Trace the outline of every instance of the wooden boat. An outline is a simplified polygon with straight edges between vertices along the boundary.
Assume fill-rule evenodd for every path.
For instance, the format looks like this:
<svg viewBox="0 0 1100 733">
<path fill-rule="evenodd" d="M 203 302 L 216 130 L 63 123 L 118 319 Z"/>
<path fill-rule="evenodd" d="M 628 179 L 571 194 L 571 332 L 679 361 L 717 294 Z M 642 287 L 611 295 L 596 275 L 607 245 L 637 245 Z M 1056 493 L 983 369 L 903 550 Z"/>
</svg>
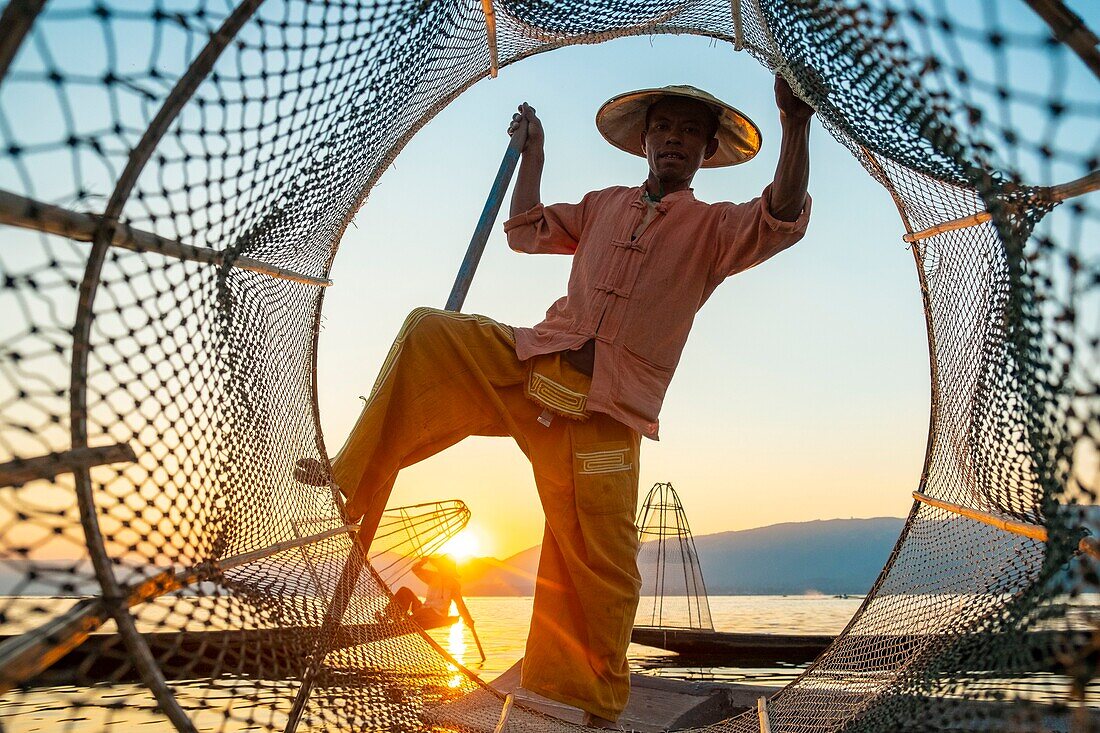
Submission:
<svg viewBox="0 0 1100 733">
<path fill-rule="evenodd" d="M 700 629 L 679 629 L 675 628 L 636 626 L 633 630 L 631 638 L 633 643 L 666 650 L 688 657 L 712 660 L 717 659 L 730 666 L 745 664 L 772 663 L 806 663 L 814 660 L 831 644 L 835 637 L 831 635 L 791 635 L 723 632 Z"/>
<path fill-rule="evenodd" d="M 169 679 L 193 679 L 224 674 L 228 658 L 235 658 L 233 673 L 240 676 L 270 679 L 285 679 L 301 675 L 321 633 L 319 625 L 279 628 L 236 630 L 207 630 L 144 633 L 144 638 Z M 124 653 L 120 636 L 112 633 L 98 633 L 91 635 L 56 663 L 35 677 L 23 682 L 27 686 L 70 684 L 97 678 L 114 682 L 141 681 L 133 665 L 120 665 L 119 660 Z M 416 633 L 416 629 L 411 621 L 345 625 L 339 628 L 331 649 L 335 650 Z M 426 629 L 447 627 L 459 621 L 458 616 L 449 616 L 437 623 L 420 627 Z M 264 649 L 262 657 L 256 657 L 254 651 Z M 11 636 L 0 635 L 0 644 Z"/>
<path fill-rule="evenodd" d="M 780 663 L 806 664 L 814 660 L 835 640 L 832 635 L 796 635 L 724 632 L 699 629 L 685 629 L 636 626 L 632 633 L 632 642 L 677 653 L 686 667 L 700 661 L 700 666 L 746 666 Z M 1049 650 L 1057 648 L 1075 648 L 1088 641 L 1080 633 L 1061 631 L 1040 631 L 1027 633 L 1027 647 L 1033 651 L 1030 655 L 1021 654 L 1014 669 L 1001 671 L 1006 673 L 1021 674 L 1038 672 L 1065 673 L 1065 670 L 1051 664 Z M 877 645 L 899 647 L 918 645 L 923 641 L 915 635 L 880 635 L 873 638 Z M 968 643 L 981 644 L 983 634 L 973 634 L 968 637 Z M 977 667 L 970 667 L 966 671 L 974 672 L 987 671 Z M 865 660 L 858 662 L 861 669 L 867 669 Z"/>
<path fill-rule="evenodd" d="M 771 698 L 781 688 L 707 681 L 690 681 L 636 674 L 631 674 L 631 693 L 627 707 L 618 721 L 624 730 L 640 733 L 659 733 L 704 727 L 759 708 L 761 698 Z M 521 662 L 517 663 L 490 684 L 459 699 L 425 711 L 421 717 L 439 733 L 461 730 L 482 733 L 546 733 L 548 717 L 581 724 L 584 713 L 577 708 L 543 699 L 532 702 L 515 698 L 504 724 L 499 724 L 504 698 L 518 688 Z M 967 720 L 966 724 L 952 729 L 958 733 L 990 733 L 1003 730 L 1004 703 L 922 698 L 919 703 L 928 709 Z M 1100 729 L 1100 712 L 1073 719 L 1074 713 L 1059 705 L 1037 705 L 1032 711 L 1038 718 L 1041 729 L 1053 733 L 1069 733 L 1075 729 L 1086 730 Z M 859 695 L 839 688 L 823 689 L 819 691 L 823 707 L 832 699 L 839 705 L 848 706 Z M 922 729 L 917 726 L 904 732 L 915 733 Z"/>
<path fill-rule="evenodd" d="M 733 685 L 716 682 L 694 682 L 637 674 L 631 675 L 631 694 L 627 707 L 619 721 L 624 729 L 644 733 L 655 733 L 703 726 L 729 718 L 756 706 L 759 698 L 773 695 L 780 688 L 745 685 Z M 434 708 L 425 715 L 426 721 L 445 730 L 453 728 L 493 733 L 497 726 L 496 716 L 486 716 L 488 710 L 500 711 L 503 698 L 519 688 L 521 660 L 489 684 L 490 689 L 479 689 L 457 701 Z M 540 732 L 545 730 L 546 716 L 578 724 L 583 721 L 583 710 L 545 699 L 533 700 L 526 698 L 515 702 L 504 730 L 510 733 Z"/>
</svg>

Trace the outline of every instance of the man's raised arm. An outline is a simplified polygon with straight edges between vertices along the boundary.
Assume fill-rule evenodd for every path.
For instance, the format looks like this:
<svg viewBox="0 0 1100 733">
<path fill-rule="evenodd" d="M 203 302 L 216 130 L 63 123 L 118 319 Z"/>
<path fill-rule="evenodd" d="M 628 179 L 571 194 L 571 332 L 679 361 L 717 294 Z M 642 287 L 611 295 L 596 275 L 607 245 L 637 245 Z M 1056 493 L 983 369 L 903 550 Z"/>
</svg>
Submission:
<svg viewBox="0 0 1100 733">
<path fill-rule="evenodd" d="M 536 116 L 534 108 L 524 102 L 516 113 L 508 130 L 510 135 L 517 131 L 522 124 L 527 126 L 527 135 L 511 200 L 509 217 L 513 217 L 529 210 L 541 202 L 541 179 L 544 163 L 544 133 L 541 121 Z"/>
<path fill-rule="evenodd" d="M 778 219 L 785 221 L 796 221 L 805 206 L 809 174 L 809 154 L 808 150 L 810 119 L 814 113 L 814 109 L 797 97 L 783 78 L 777 75 L 775 82 L 776 105 L 779 109 L 782 132 L 781 148 L 768 203 L 772 214 Z"/>
</svg>

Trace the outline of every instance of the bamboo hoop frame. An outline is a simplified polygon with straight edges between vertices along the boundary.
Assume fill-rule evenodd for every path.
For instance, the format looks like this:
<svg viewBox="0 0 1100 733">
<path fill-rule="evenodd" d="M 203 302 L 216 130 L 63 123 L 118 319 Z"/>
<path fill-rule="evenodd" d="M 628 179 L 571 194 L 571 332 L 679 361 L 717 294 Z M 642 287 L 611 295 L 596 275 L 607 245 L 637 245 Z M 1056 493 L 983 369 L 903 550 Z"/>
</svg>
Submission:
<svg viewBox="0 0 1100 733">
<path fill-rule="evenodd" d="M 106 220 L 105 217 L 96 217 L 100 220 L 95 223 L 95 232 L 109 231 L 111 236 L 113 237 L 117 235 L 116 228 L 120 228 L 125 231 L 126 227 L 118 227 L 118 225 Z M 490 72 L 492 76 L 496 76 L 495 69 L 496 52 L 495 43 L 495 26 L 487 14 L 487 25 L 490 25 L 491 34 L 490 43 L 490 47 L 494 62 L 493 64 L 494 70 Z M 761 699 L 758 703 L 762 703 L 763 712 L 766 716 L 767 710 L 766 700 Z M 490 13 L 492 10 L 491 0 L 483 0 L 483 6 L 488 5 L 489 11 Z M 88 464 L 82 467 L 84 473 L 86 474 L 88 465 L 96 465 L 94 464 Z M 234 263 L 234 266 L 240 266 L 238 263 L 245 260 L 242 258 Z M 11 6 L 12 5 L 20 4 L 18 0 L 12 0 Z M 92 241 L 97 239 L 95 236 L 86 241 Z M 1086 544 L 1086 540 L 1081 540 L 1082 545 Z M 740 4 L 740 0 L 734 0 L 739 6 Z M 147 233 L 143 233 L 149 236 L 157 236 Z M 175 244 L 182 246 L 187 246 L 176 242 Z M 1034 4 L 1035 0 L 1028 0 Z M 90 298 L 88 301 L 88 306 L 90 306 Z M 83 297 L 84 291 L 82 287 L 82 295 Z M 1091 542 L 1095 545 L 1095 539 Z M 115 245 L 112 240 L 110 244 Z M 33 3 L 22 3 L 25 4 L 35 4 Z M 102 254 L 99 254 L 100 258 L 102 258 Z M 76 357 L 74 352 L 74 362 Z M 37 4 L 41 6 L 42 2 Z M 172 240 L 164 240 L 168 242 Z M 241 268 L 245 270 L 249 268 Z M 92 289 L 94 293 L 94 287 Z M 6 466 L 11 464 L 5 464 Z"/>
<path fill-rule="evenodd" d="M 160 142 L 225 50 L 264 0 L 242 0 L 211 36 L 165 98 L 160 108 L 133 149 L 109 199 L 92 240 L 92 246 L 81 282 L 73 328 L 69 399 L 71 444 L 74 449 L 86 447 L 88 438 L 87 368 L 91 350 L 91 329 L 94 316 L 93 305 L 102 275 L 103 264 L 119 223 L 119 217 L 140 176 Z M 90 473 L 87 468 L 78 468 L 74 473 L 76 497 L 89 556 L 103 592 L 104 604 L 112 617 L 140 675 L 169 721 L 182 733 L 193 733 L 196 728 L 168 685 L 162 670 L 139 632 L 126 604 L 123 590 L 114 575 L 112 561 L 107 552 L 99 521 Z"/>
<path fill-rule="evenodd" d="M 111 246 L 139 253 L 152 252 L 168 257 L 220 266 L 227 264 L 233 267 L 308 285 L 327 287 L 332 285 L 332 280 L 303 274 L 247 257 L 227 257 L 227 252 L 189 245 L 117 222 L 112 231 Z M 92 242 L 97 234 L 106 224 L 104 216 L 88 213 L 81 213 L 0 190 L 0 223 L 43 232 L 82 242 Z"/>
</svg>

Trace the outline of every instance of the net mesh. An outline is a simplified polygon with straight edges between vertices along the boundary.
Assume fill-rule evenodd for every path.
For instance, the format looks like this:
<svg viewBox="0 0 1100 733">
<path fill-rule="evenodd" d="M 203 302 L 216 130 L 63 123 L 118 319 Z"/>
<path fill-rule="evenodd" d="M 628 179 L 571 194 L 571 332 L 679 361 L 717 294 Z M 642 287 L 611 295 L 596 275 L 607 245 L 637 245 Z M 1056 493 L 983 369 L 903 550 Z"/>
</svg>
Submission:
<svg viewBox="0 0 1100 733">
<path fill-rule="evenodd" d="M 1059 1 L 850 0 L 497 0 L 491 45 L 483 4 L 467 1 L 158 0 L 145 6 L 108 0 L 12 0 L 0 19 L 0 275 L 0 552 L 3 556 L 0 664 L 7 710 L 32 717 L 44 683 L 74 730 L 167 719 L 181 730 L 493 730 L 502 701 L 414 628 L 379 622 L 390 590 L 349 537 L 337 497 L 294 486 L 289 456 L 325 456 L 316 407 L 315 353 L 326 276 L 349 219 L 410 136 L 488 70 L 552 48 L 634 34 L 691 33 L 731 42 L 786 78 L 831 132 L 893 196 L 909 237 L 927 314 L 933 405 L 921 493 L 887 566 L 851 623 L 827 652 L 769 703 L 773 731 L 1095 728 L 1089 694 L 1098 662 L 1097 559 L 1080 551 L 1097 527 L 1100 274 L 1096 188 L 1100 140 L 1096 40 Z M 59 658 L 83 642 L 84 655 L 60 684 L 49 677 Z M 711 726 L 722 731 L 760 730 L 755 712 Z M 514 730 L 569 728 L 519 711 Z M 1013 684 L 1022 674 L 1051 682 L 1038 692 Z M 1095 30 L 1095 6 L 1082 1 L 1076 9 Z"/>
</svg>

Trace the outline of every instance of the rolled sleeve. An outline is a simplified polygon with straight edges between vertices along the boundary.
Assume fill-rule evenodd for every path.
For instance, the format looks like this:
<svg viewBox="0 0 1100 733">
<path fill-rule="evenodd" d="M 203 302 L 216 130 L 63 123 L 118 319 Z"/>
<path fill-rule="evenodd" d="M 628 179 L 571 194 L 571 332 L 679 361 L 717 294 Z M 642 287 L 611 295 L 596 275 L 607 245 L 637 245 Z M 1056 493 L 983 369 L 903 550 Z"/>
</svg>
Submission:
<svg viewBox="0 0 1100 733">
<path fill-rule="evenodd" d="M 807 194 L 805 206 L 795 221 L 786 221 L 776 218 L 770 207 L 770 184 L 758 198 L 744 204 L 730 204 L 725 207 L 719 219 L 717 240 L 719 249 L 714 269 L 717 277 L 724 278 L 758 265 L 799 241 L 804 235 L 808 225 L 811 209 L 811 198 Z"/>
<path fill-rule="evenodd" d="M 588 195 L 579 204 L 555 204 L 547 206 L 540 204 L 505 221 L 504 228 L 510 249 L 520 252 L 538 254 L 573 254 L 576 250 L 584 227 Z"/>
</svg>

